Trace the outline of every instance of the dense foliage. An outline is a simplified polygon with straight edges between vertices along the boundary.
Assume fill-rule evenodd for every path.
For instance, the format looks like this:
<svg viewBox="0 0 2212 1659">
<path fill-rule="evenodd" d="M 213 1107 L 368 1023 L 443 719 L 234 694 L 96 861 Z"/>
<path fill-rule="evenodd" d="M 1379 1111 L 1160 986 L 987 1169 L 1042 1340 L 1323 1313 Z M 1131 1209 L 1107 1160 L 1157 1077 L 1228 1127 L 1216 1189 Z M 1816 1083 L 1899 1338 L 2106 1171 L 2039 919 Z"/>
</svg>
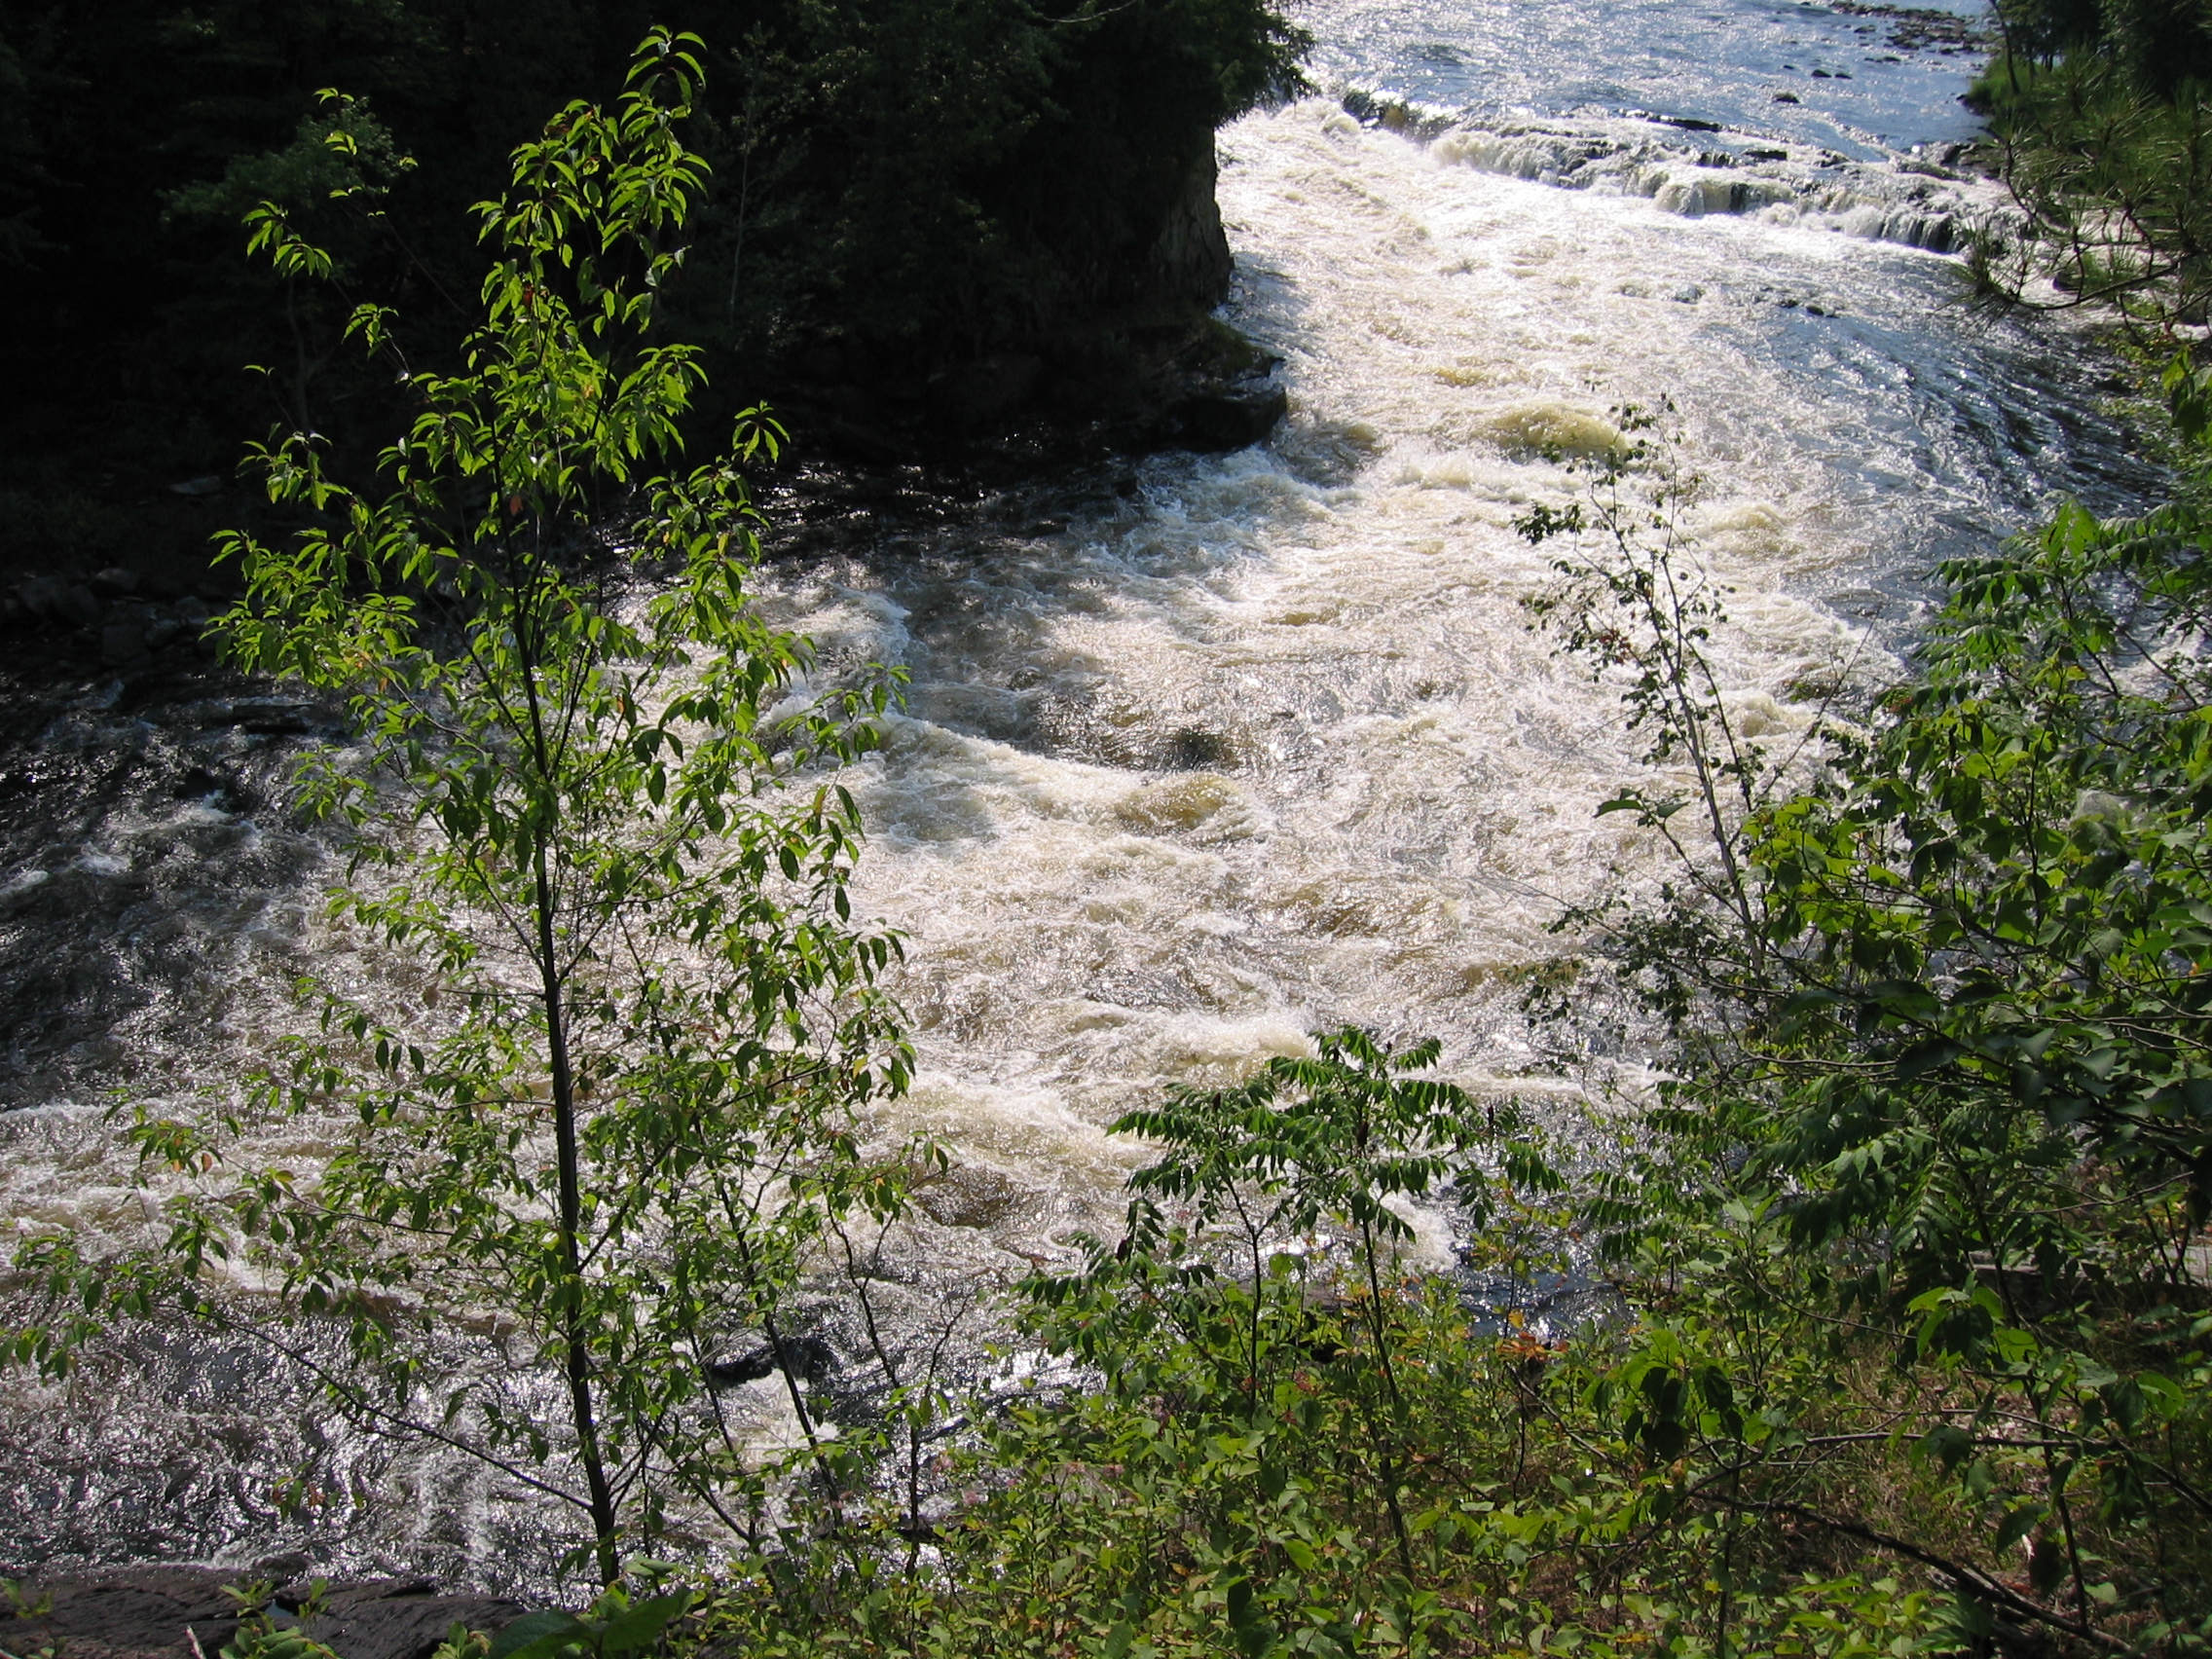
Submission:
<svg viewBox="0 0 2212 1659">
<path fill-rule="evenodd" d="M 1817 786 L 1745 822 L 1744 909 L 1708 910 L 1695 955 L 1660 946 L 1639 964 L 1639 981 L 1674 1017 L 1698 1064 L 1670 1089 L 1659 1155 L 1635 1161 L 1617 1185 L 1616 1248 L 1662 1251 L 1695 1226 L 1720 1245 L 1736 1309 L 1759 1309 L 1771 1334 L 1888 1362 L 1899 1389 L 1876 1423 L 1953 1478 L 1955 1513 L 1979 1521 L 1985 1583 L 1965 1579 L 1986 1620 L 2032 1613 L 2085 1641 L 2195 1649 L 2212 1632 L 2202 1551 L 2212 1518 L 2212 1056 L 2204 1024 L 2212 878 L 2201 840 L 2209 759 L 2200 621 L 2212 526 L 2178 505 L 2137 521 L 2102 526 L 2074 506 L 1998 555 L 1947 568 L 1953 595 L 1931 632 L 1921 681 L 1898 693 Z M 1923 1522 L 1900 1529 L 1906 1544 L 1952 1555 Z"/>
<path fill-rule="evenodd" d="M 2020 210 L 2020 223 L 1980 237 L 1975 253 L 1985 280 L 2015 301 L 2040 292 L 2043 277 L 2056 282 L 2060 297 L 2035 303 L 2109 307 L 2157 334 L 2167 319 L 2201 324 L 2212 297 L 2212 269 L 2206 265 L 2212 198 L 2212 7 L 2199 0 L 2001 0 L 1998 10 L 2006 46 L 1969 96 L 1990 115 L 1990 148 Z"/>
<path fill-rule="evenodd" d="M 2205 80 L 2212 69 L 2212 13 L 2198 0 L 2000 0 L 1999 18 L 2011 54 L 2046 63 L 2067 56 L 2103 58 L 2139 88 L 2168 97 L 2185 83 Z"/>
<path fill-rule="evenodd" d="M 1678 1340 L 1672 1323 L 1628 1342 L 1599 1331 L 1563 1344 L 1509 1320 L 1475 1322 L 1446 1287 L 1402 1266 L 1391 1199 L 1442 1193 L 1445 1169 L 1493 1237 L 1510 1237 L 1516 1198 L 1557 1184 L 1514 1138 L 1523 1126 L 1436 1081 L 1404 1075 L 1431 1054 L 1388 1054 L 1362 1032 L 1321 1038 L 1317 1059 L 1275 1064 L 1254 1084 L 1130 1117 L 1165 1153 L 1136 1179 L 1129 1232 L 1074 1275 L 1029 1285 L 1028 1333 L 1089 1366 L 1080 1388 L 1042 1389 L 992 1412 L 940 1465 L 948 1493 L 923 1538 L 857 1524 L 726 1580 L 698 1615 L 702 1644 L 784 1655 L 1201 1655 L 1463 1653 L 1906 1654 L 1944 1631 L 1945 1600 L 1853 1568 L 1857 1549 L 1815 1532 L 1741 1526 L 1711 1478 L 1727 1436 L 1800 1448 L 1824 1426 L 1817 1412 L 1785 1420 L 1789 1386 L 1820 1398 L 1817 1362 L 1752 1337 L 1758 1382 L 1776 1389 L 1765 1419 L 1745 1426 L 1722 1392 L 1741 1323 Z"/>
</svg>

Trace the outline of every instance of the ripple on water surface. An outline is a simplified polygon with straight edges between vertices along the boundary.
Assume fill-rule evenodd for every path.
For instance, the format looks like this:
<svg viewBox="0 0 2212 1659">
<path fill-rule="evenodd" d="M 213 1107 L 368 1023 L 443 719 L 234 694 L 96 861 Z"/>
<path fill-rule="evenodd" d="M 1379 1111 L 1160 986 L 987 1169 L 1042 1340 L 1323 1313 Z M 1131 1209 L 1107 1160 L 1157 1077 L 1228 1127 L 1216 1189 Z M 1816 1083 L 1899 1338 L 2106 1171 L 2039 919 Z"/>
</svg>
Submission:
<svg viewBox="0 0 2212 1659">
<path fill-rule="evenodd" d="M 1518 972 L 1562 947 L 1545 930 L 1562 906 L 1654 871 L 1649 837 L 1593 809 L 1641 764 L 1615 697 L 1531 629 L 1525 603 L 1553 583 L 1552 560 L 1510 529 L 1531 502 L 1571 499 L 1593 460 L 1618 446 L 1617 406 L 1672 400 L 1680 459 L 1705 480 L 1688 522 L 1734 618 L 1714 644 L 1744 728 L 1786 738 L 1813 719 L 1801 688 L 1890 675 L 1936 560 L 1992 544 L 2064 488 L 2117 501 L 2145 477 L 2097 417 L 2071 340 L 1968 317 L 1956 261 L 1812 222 L 1680 213 L 1648 197 L 1502 177 L 1317 101 L 1249 118 L 1225 135 L 1222 199 L 1240 256 L 1235 320 L 1283 354 L 1292 414 L 1271 445 L 1226 458 L 1151 461 L 1136 497 L 1043 539 L 972 537 L 780 578 L 780 604 L 840 657 L 902 662 L 914 676 L 911 712 L 858 781 L 875 828 L 863 895 L 914 938 L 901 987 L 919 1022 L 933 1124 L 964 1098 L 997 1122 L 1011 1100 L 1053 1106 L 996 1152 L 1076 1212 L 1100 1197 L 1095 1125 L 1163 1083 L 1227 1075 L 1341 1019 L 1445 1037 L 1467 1074 L 1507 1079 L 1530 1061 L 1514 1008 Z"/>
</svg>

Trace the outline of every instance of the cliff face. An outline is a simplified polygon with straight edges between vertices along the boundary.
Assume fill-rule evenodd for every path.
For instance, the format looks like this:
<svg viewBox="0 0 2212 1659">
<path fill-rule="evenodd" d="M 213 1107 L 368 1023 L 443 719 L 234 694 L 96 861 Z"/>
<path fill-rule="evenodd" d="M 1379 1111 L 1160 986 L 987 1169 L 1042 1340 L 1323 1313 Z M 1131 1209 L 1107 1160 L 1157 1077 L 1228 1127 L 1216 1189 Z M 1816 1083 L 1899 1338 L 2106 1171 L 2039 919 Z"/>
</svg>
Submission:
<svg viewBox="0 0 2212 1659">
<path fill-rule="evenodd" d="M 1303 39 L 1272 12 L 1238 0 L 1134 0 L 1049 28 L 1014 0 L 853 0 L 854 17 L 867 10 L 868 60 L 838 49 L 796 6 L 779 47 L 775 96 L 759 92 L 765 59 L 751 48 L 710 71 L 709 108 L 717 200 L 693 253 L 693 272 L 731 274 L 681 302 L 684 326 L 739 362 L 792 365 L 858 354 L 878 374 L 941 374 L 997 354 L 1066 355 L 1075 337 L 1158 324 L 1165 313 L 1210 309 L 1225 293 L 1232 263 L 1215 203 L 1214 132 L 1223 122 L 1292 85 Z"/>
<path fill-rule="evenodd" d="M 1130 0 L 1055 18 L 1019 0 L 393 0 L 369 9 L 237 0 L 184 30 L 169 0 L 22 0 L 0 8 L 0 306 L 12 381 L 0 429 L 1 567 L 89 578 L 152 537 L 183 561 L 204 561 L 195 526 L 162 527 L 182 512 L 165 490 L 231 476 L 243 444 L 280 422 L 313 425 L 342 468 L 361 467 L 407 415 L 404 395 L 343 336 L 352 298 L 392 304 L 411 361 L 432 370 L 452 363 L 485 260 L 469 206 L 499 191 L 511 149 L 570 100 L 618 96 L 631 48 L 659 19 L 694 32 L 705 88 L 682 139 L 706 158 L 683 274 L 662 313 L 668 336 L 703 347 L 712 382 L 704 427 L 765 396 L 793 410 L 805 395 L 840 420 L 932 421 L 948 400 L 984 421 L 1042 408 L 1110 413 L 1224 294 L 1231 261 L 1213 198 L 1215 129 L 1294 84 L 1306 38 L 1264 0 Z M 335 251 L 348 295 L 282 280 L 245 253 L 241 215 L 267 199 L 284 203 L 305 237 Z M 351 160 L 332 157 L 325 86 L 353 95 Z"/>
<path fill-rule="evenodd" d="M 1210 141 L 1191 166 L 1183 187 L 1171 204 L 1146 264 L 1147 286 L 1152 296 L 1166 304 L 1210 308 L 1226 295 L 1234 264 L 1217 202 L 1218 163 Z"/>
</svg>

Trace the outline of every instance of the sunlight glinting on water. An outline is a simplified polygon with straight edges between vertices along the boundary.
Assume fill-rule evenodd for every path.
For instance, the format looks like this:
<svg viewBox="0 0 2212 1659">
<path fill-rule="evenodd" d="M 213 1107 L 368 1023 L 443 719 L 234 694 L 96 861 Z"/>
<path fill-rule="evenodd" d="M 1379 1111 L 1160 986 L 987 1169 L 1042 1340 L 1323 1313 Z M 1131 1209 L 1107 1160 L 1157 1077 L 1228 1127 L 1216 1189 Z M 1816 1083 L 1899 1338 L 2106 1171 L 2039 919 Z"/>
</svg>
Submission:
<svg viewBox="0 0 2212 1659">
<path fill-rule="evenodd" d="M 859 779 L 872 830 L 860 900 L 910 935 L 899 988 L 917 1023 L 923 1079 L 897 1120 L 937 1132 L 1020 1188 L 1001 1235 L 1033 1252 L 1069 1217 L 1094 1222 L 1135 1152 L 1100 1135 L 1115 1114 L 1170 1083 L 1224 1079 L 1344 1020 L 1446 1040 L 1451 1066 L 1473 1083 L 1571 1091 L 1570 1080 L 1530 1079 L 1517 971 L 1569 947 L 1546 930 L 1563 907 L 1657 875 L 1656 838 L 1594 809 L 1640 766 L 1617 696 L 1532 626 L 1526 603 L 1555 583 L 1552 559 L 1510 528 L 1531 502 L 1573 499 L 1621 405 L 1672 402 L 1676 455 L 1705 482 L 1684 522 L 1732 616 L 1714 643 L 1741 730 L 1785 738 L 1814 718 L 1806 688 L 1888 677 L 1937 559 L 1995 543 L 2058 490 L 2120 490 L 2129 463 L 2094 439 L 2093 396 L 2064 336 L 1971 319 L 1956 260 L 1882 237 L 1885 226 L 1989 210 L 1988 189 L 1874 164 L 1816 166 L 1787 154 L 1728 169 L 1757 187 L 1739 212 L 1701 211 L 1699 151 L 1650 122 L 1595 114 L 1538 130 L 1454 128 L 1423 142 L 1314 99 L 1247 118 L 1223 135 L 1221 198 L 1240 265 L 1232 319 L 1282 356 L 1291 415 L 1269 445 L 1228 457 L 1154 460 L 1131 499 L 1075 509 L 1065 532 L 904 548 L 776 579 L 780 611 L 820 637 L 831 660 L 896 662 L 913 675 L 910 710 Z M 1532 140 L 1579 157 L 1572 189 L 1515 175 Z"/>
</svg>

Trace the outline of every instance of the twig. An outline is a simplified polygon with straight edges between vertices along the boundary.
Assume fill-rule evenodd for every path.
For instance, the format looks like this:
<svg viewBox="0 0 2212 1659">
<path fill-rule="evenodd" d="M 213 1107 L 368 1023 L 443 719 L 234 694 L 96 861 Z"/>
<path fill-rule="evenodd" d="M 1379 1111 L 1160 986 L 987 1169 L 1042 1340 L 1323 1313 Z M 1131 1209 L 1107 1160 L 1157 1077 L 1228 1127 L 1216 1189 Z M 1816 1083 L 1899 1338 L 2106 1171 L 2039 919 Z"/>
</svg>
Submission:
<svg viewBox="0 0 2212 1659">
<path fill-rule="evenodd" d="M 1968 1590 L 1998 1603 L 2010 1611 L 2116 1652 L 2133 1652 L 2131 1644 L 2094 1627 L 2053 1611 L 2019 1594 L 1989 1574 L 1942 1557 L 1907 1541 L 1858 1523 L 1826 1516 L 1805 1505 L 1785 1501 L 1735 1499 L 1700 1494 L 1703 1501 L 1762 1513 L 1784 1514 L 1858 1538 L 1929 1567 Z"/>
</svg>

